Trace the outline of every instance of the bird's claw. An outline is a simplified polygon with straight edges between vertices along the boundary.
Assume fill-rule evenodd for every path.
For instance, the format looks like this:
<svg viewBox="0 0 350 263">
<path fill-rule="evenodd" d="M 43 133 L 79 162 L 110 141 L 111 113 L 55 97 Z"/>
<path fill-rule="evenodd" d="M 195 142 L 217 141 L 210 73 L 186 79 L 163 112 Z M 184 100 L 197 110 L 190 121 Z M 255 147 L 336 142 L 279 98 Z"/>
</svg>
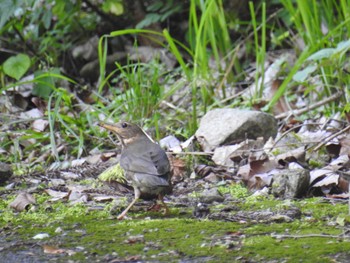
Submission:
<svg viewBox="0 0 350 263">
<path fill-rule="evenodd" d="M 163 203 L 161 204 L 156 203 L 154 204 L 147 209 L 147 211 L 154 211 L 159 212 L 162 208 L 164 209 L 162 213 L 164 216 L 169 215 L 170 212 L 168 207 Z"/>
</svg>

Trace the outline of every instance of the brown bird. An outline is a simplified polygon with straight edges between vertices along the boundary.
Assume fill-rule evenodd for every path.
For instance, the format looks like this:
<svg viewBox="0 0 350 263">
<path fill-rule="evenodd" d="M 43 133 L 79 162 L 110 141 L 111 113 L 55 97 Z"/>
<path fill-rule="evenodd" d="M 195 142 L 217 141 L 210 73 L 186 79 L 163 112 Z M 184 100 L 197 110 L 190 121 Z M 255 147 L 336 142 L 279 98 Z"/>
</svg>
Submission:
<svg viewBox="0 0 350 263">
<path fill-rule="evenodd" d="M 120 161 L 120 165 L 124 169 L 126 179 L 131 182 L 134 189 L 134 199 L 122 213 L 117 218 L 122 220 L 129 210 L 136 202 L 140 198 L 158 197 L 165 209 L 164 213 L 167 214 L 169 211 L 163 200 L 164 195 L 171 193 L 172 189 L 170 181 L 171 171 L 169 160 L 164 150 L 157 144 L 137 125 L 127 122 L 120 122 L 115 124 L 105 123 L 101 123 L 100 126 L 115 133 L 116 133 L 122 144 L 122 149 Z"/>
</svg>

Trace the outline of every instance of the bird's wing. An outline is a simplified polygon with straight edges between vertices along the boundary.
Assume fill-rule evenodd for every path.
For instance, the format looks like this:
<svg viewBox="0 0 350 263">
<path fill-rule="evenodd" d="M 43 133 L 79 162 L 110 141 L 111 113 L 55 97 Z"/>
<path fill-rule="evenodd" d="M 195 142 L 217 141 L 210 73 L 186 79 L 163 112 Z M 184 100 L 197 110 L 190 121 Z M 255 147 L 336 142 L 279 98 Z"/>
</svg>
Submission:
<svg viewBox="0 0 350 263">
<path fill-rule="evenodd" d="M 161 149 L 159 145 L 153 143 L 149 143 L 143 147 L 138 147 L 137 149 L 131 148 L 127 148 L 123 151 L 120 162 L 121 165 L 125 170 L 137 173 L 142 173 L 160 176 L 165 174 L 170 171 L 170 166 L 169 161 L 163 149 Z"/>
<path fill-rule="evenodd" d="M 133 179 L 136 185 L 138 185 L 142 187 L 152 188 L 157 187 L 169 187 L 169 182 L 165 179 L 161 177 L 148 174 L 143 174 L 145 173 L 139 174 L 141 173 L 135 173 Z"/>
</svg>

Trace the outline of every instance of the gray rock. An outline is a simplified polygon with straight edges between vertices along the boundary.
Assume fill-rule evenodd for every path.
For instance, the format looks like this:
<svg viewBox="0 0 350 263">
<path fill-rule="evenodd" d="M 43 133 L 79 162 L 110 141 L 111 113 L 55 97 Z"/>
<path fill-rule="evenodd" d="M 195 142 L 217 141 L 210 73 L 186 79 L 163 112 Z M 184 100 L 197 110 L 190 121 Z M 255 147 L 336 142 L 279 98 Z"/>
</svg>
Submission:
<svg viewBox="0 0 350 263">
<path fill-rule="evenodd" d="M 159 142 L 160 146 L 164 149 L 169 150 L 167 151 L 177 152 L 181 152 L 182 150 L 180 143 L 180 141 L 174 136 L 170 135 L 166 137 L 161 139 Z"/>
<path fill-rule="evenodd" d="M 0 163 L 0 185 L 4 184 L 12 175 L 13 173 L 11 165 L 1 162 Z"/>
<path fill-rule="evenodd" d="M 62 179 L 58 178 L 60 179 L 56 179 L 52 178 L 54 179 L 50 179 L 50 182 L 53 187 L 55 187 L 64 186 L 66 183 L 66 181 Z"/>
<path fill-rule="evenodd" d="M 224 198 L 220 193 L 217 188 L 209 188 L 211 189 L 206 189 L 201 193 L 200 198 L 201 202 L 204 203 L 209 204 L 215 202 L 223 202 L 224 200 Z"/>
<path fill-rule="evenodd" d="M 218 147 L 214 150 L 214 155 L 213 153 L 212 160 L 218 165 L 229 166 L 233 166 L 234 162 L 230 159 L 231 154 L 237 150 L 240 146 L 239 144 L 234 144 L 236 145 L 233 145 Z"/>
<path fill-rule="evenodd" d="M 243 110 L 226 108 L 224 109 L 215 109 L 206 113 L 201 120 L 200 125 L 195 135 L 204 151 L 213 151 L 217 146 L 233 144 L 248 139 L 255 139 L 262 136 L 266 140 L 270 137 L 275 137 L 277 133 L 277 122 L 273 116 L 262 112 L 257 111 Z"/>
<path fill-rule="evenodd" d="M 310 174 L 308 170 L 300 169 L 290 170 L 287 169 L 279 171 L 281 172 L 273 175 L 273 181 L 271 189 L 271 193 L 276 197 L 291 198 L 299 198 L 303 196 L 307 192 L 310 178 Z"/>
<path fill-rule="evenodd" d="M 201 203 L 197 203 L 195 207 L 193 212 L 193 216 L 197 218 L 204 218 L 208 216 L 210 212 L 210 209 L 207 204 Z"/>
<path fill-rule="evenodd" d="M 228 166 L 233 166 L 234 162 L 238 162 L 248 157 L 248 156 L 253 157 L 251 150 L 254 149 L 263 149 L 264 143 L 262 136 L 256 140 L 247 139 L 238 144 L 230 145 L 226 146 L 222 146 L 215 148 L 214 153 L 212 159 L 217 165 Z M 254 151 L 254 158 L 259 159 L 263 158 L 264 151 Z"/>
</svg>

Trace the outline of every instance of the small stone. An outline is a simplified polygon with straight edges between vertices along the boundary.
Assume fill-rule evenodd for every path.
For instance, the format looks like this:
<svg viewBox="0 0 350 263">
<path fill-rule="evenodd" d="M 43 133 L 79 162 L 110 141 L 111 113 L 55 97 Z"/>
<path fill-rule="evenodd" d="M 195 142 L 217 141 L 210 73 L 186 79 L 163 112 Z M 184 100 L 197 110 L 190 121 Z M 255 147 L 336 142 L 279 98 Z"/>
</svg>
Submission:
<svg viewBox="0 0 350 263">
<path fill-rule="evenodd" d="M 11 183 L 5 186 L 5 189 L 8 190 L 13 189 L 16 185 L 16 183 L 12 182 L 14 183 Z"/>
<path fill-rule="evenodd" d="M 204 218 L 208 216 L 210 212 L 210 210 L 207 204 L 202 203 L 198 203 L 195 207 L 194 211 L 193 212 L 193 216 L 197 218 Z"/>
<path fill-rule="evenodd" d="M 181 152 L 182 150 L 180 143 L 180 141 L 174 136 L 169 135 L 169 136 L 166 137 L 160 140 L 159 143 L 161 147 L 169 151 L 176 152 Z"/>
<path fill-rule="evenodd" d="M 218 147 L 214 150 L 214 155 L 213 153 L 212 160 L 218 165 L 229 166 L 233 166 L 234 162 L 230 159 L 231 154 L 239 148 L 239 144 L 234 144 L 236 145 L 233 145 Z"/>
<path fill-rule="evenodd" d="M 208 204 L 215 202 L 223 202 L 224 200 L 224 198 L 220 193 L 217 188 L 213 188 L 209 189 L 205 189 L 200 196 L 201 203 L 202 202 Z"/>
<path fill-rule="evenodd" d="M 32 238 L 35 239 L 42 239 L 49 238 L 49 234 L 45 233 L 40 233 L 36 235 Z"/>
<path fill-rule="evenodd" d="M 125 240 L 125 243 L 131 244 L 138 243 L 143 243 L 145 242 L 144 235 L 137 235 L 133 236 L 129 236 L 127 240 Z"/>
<path fill-rule="evenodd" d="M 62 233 L 63 231 L 64 230 L 60 227 L 58 227 L 55 229 L 55 233 Z"/>
<path fill-rule="evenodd" d="M 222 179 L 215 173 L 212 172 L 204 178 L 204 181 L 214 183 L 220 182 L 219 181 Z"/>
<path fill-rule="evenodd" d="M 0 185 L 1 185 L 7 181 L 12 175 L 13 174 L 12 170 L 11 165 L 1 162 L 0 163 Z"/>
<path fill-rule="evenodd" d="M 61 179 L 50 179 L 50 182 L 53 187 L 56 187 L 66 185 L 66 184 L 65 180 Z"/>
<path fill-rule="evenodd" d="M 291 222 L 293 221 L 292 218 L 288 217 L 290 216 L 278 214 L 277 215 L 273 215 L 271 218 L 272 221 L 281 223 L 286 222 Z"/>
<path fill-rule="evenodd" d="M 299 198 L 303 196 L 307 192 L 309 185 L 310 178 L 310 174 L 308 170 L 303 169 L 289 170 L 285 169 L 278 172 L 273 175 L 273 181 L 271 189 L 271 193 L 276 197 L 291 198 Z"/>
</svg>

